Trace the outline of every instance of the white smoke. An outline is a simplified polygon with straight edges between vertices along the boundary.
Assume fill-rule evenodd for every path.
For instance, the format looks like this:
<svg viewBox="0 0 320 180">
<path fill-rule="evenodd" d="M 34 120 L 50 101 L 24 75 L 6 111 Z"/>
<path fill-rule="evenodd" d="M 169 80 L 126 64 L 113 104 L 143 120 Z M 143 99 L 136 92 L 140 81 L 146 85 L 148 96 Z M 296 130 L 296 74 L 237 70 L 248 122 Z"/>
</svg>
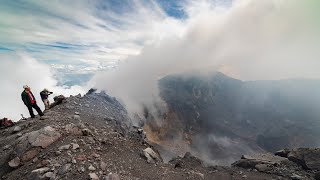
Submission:
<svg viewBox="0 0 320 180">
<path fill-rule="evenodd" d="M 297 1 L 275 0 L 237 0 L 230 9 L 219 8 L 212 5 L 212 1 L 192 1 L 185 6 L 189 18 L 185 22 L 184 31 L 180 35 L 167 37 L 152 45 L 145 47 L 138 56 L 130 57 L 114 71 L 97 74 L 91 83 L 100 89 L 106 90 L 110 94 L 120 98 L 127 104 L 129 110 L 136 111 L 144 104 L 150 105 L 160 97 L 157 83 L 158 79 L 168 74 L 190 71 L 206 72 L 211 71 L 221 71 L 234 77 L 246 80 L 293 78 L 299 77 L 312 78 L 320 78 L 319 63 L 318 59 L 320 56 L 317 49 L 320 41 L 316 38 L 318 33 L 305 8 L 301 2 Z"/>
<path fill-rule="evenodd" d="M 58 87 L 57 82 L 53 77 L 53 73 L 48 65 L 40 63 L 36 60 L 26 54 L 20 53 L 7 53 L 0 55 L 0 77 L 1 75 L 0 82 L 1 86 L 0 90 L 1 98 L 0 113 L 0 118 L 7 117 L 16 121 L 21 118 L 20 114 L 22 114 L 26 117 L 30 117 L 28 111 L 21 99 L 21 94 L 23 90 L 23 85 L 28 85 L 33 93 L 36 99 L 38 104 L 43 111 L 44 107 L 39 94 L 44 88 L 47 88 L 55 93 L 51 97 L 51 101 L 53 96 L 63 94 L 67 96 L 68 95 L 83 93 L 84 89 L 78 86 L 74 86 L 68 89 L 63 87 Z"/>
</svg>

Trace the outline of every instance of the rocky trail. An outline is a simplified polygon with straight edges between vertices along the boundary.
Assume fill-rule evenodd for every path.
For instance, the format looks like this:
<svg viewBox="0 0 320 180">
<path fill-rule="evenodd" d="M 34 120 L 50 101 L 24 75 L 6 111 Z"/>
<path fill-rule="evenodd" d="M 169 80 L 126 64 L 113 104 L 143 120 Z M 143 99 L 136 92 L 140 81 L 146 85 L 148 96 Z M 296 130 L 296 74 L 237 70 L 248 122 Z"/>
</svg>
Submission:
<svg viewBox="0 0 320 180">
<path fill-rule="evenodd" d="M 155 148 L 148 144 L 142 128 L 131 126 L 130 120 L 124 107 L 115 99 L 104 93 L 97 93 L 91 92 L 83 96 L 72 96 L 68 98 L 59 97 L 54 107 L 45 112 L 45 116 L 18 122 L 12 127 L 0 130 L 0 177 L 7 180 L 30 179 L 48 179 L 53 180 L 57 179 L 130 180 L 170 180 L 191 179 L 189 180 L 216 179 L 220 180 L 245 179 L 319 179 L 320 161 L 320 149 L 307 149 L 285 150 L 277 152 L 277 156 L 272 154 L 251 156 L 244 156 L 230 167 L 204 165 L 201 160 L 188 153 L 183 157 L 176 157 L 168 163 L 162 162 L 162 158 Z"/>
</svg>

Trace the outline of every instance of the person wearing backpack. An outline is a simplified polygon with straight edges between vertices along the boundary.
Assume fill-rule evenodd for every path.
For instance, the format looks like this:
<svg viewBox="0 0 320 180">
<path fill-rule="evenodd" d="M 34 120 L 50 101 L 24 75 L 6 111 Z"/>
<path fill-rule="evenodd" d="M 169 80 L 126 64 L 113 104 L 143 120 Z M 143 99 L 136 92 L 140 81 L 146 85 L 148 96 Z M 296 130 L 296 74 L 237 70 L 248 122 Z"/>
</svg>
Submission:
<svg viewBox="0 0 320 180">
<path fill-rule="evenodd" d="M 45 88 L 44 90 L 40 92 L 40 95 L 45 107 L 45 110 L 48 110 L 50 107 L 50 103 L 48 99 L 48 96 L 52 94 L 54 92 L 51 92 L 47 89 Z"/>
<path fill-rule="evenodd" d="M 33 108 L 37 111 L 40 116 L 43 116 L 44 115 L 40 108 L 39 107 L 36 102 L 36 100 L 32 92 L 31 91 L 29 86 L 25 85 L 24 87 L 23 85 L 24 90 L 21 95 L 22 100 L 27 107 L 30 114 L 31 118 L 34 118 L 35 116 L 33 110 Z"/>
</svg>

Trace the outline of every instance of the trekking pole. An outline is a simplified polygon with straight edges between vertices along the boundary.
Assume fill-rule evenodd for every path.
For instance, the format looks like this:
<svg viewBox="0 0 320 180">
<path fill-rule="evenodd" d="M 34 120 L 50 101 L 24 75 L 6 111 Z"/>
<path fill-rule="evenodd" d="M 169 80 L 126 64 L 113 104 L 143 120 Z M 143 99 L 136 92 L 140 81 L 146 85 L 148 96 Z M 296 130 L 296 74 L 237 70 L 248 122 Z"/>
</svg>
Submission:
<svg viewBox="0 0 320 180">
<path fill-rule="evenodd" d="M 19 120 L 28 120 L 22 115 L 24 114 L 20 114 L 22 118 Z"/>
</svg>

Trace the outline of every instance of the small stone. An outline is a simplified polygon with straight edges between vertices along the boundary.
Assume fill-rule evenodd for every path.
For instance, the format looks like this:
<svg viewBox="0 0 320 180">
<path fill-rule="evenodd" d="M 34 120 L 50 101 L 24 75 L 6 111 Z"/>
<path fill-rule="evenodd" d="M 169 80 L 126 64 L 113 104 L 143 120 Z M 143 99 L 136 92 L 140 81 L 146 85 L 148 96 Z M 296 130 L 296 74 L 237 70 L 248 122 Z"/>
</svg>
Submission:
<svg viewBox="0 0 320 180">
<path fill-rule="evenodd" d="M 80 116 L 78 115 L 74 115 L 73 118 L 77 120 L 80 120 Z"/>
<path fill-rule="evenodd" d="M 78 162 L 74 159 L 72 159 L 72 163 L 75 164 Z"/>
<path fill-rule="evenodd" d="M 12 146 L 9 145 L 7 145 L 3 147 L 3 151 L 8 149 Z"/>
<path fill-rule="evenodd" d="M 301 180 L 304 179 L 300 176 L 296 174 L 293 174 L 291 177 L 292 180 Z"/>
<path fill-rule="evenodd" d="M 246 179 L 247 177 L 247 175 L 243 175 L 242 178 Z"/>
<path fill-rule="evenodd" d="M 89 173 L 89 178 L 92 180 L 99 180 L 99 177 L 94 173 Z"/>
<path fill-rule="evenodd" d="M 67 109 L 71 109 L 71 110 L 75 109 L 75 107 L 71 105 L 67 105 L 66 107 Z"/>
<path fill-rule="evenodd" d="M 88 170 L 93 171 L 97 170 L 96 169 L 94 166 L 90 165 L 88 168 Z"/>
<path fill-rule="evenodd" d="M 66 164 L 62 166 L 58 172 L 59 175 L 62 175 L 66 173 L 67 171 L 68 173 L 69 168 L 70 170 L 71 164 Z"/>
<path fill-rule="evenodd" d="M 100 166 L 101 170 L 105 171 L 107 167 L 107 164 L 105 162 L 101 161 L 100 164 Z"/>
<path fill-rule="evenodd" d="M 55 179 L 55 174 L 52 172 L 48 172 L 44 174 L 41 178 L 42 179 Z"/>
<path fill-rule="evenodd" d="M 65 126 L 65 130 L 69 133 L 73 135 L 82 135 L 82 133 L 79 127 L 73 124 L 69 124 Z"/>
<path fill-rule="evenodd" d="M 85 128 L 81 130 L 83 131 L 82 132 L 83 136 L 87 136 L 92 135 L 92 133 L 89 129 Z"/>
<path fill-rule="evenodd" d="M 78 172 L 82 173 L 85 172 L 85 168 L 81 166 L 78 170 Z"/>
<path fill-rule="evenodd" d="M 255 166 L 255 170 L 256 169 L 261 172 L 266 172 L 271 170 L 273 168 L 270 167 L 266 164 L 258 164 Z"/>
<path fill-rule="evenodd" d="M 32 171 L 32 173 L 38 173 L 42 174 L 48 172 L 50 169 L 47 167 L 42 167 L 44 168 L 40 168 Z"/>
<path fill-rule="evenodd" d="M 104 176 L 104 180 L 120 180 L 120 178 L 118 174 L 109 173 L 109 175 L 105 177 Z"/>
<path fill-rule="evenodd" d="M 195 173 L 201 177 L 201 179 L 205 179 L 205 178 L 204 174 L 197 172 L 199 173 Z"/>
<path fill-rule="evenodd" d="M 57 149 L 62 150 L 68 150 L 70 147 L 69 143 L 68 145 L 61 146 Z"/>
<path fill-rule="evenodd" d="M 81 147 L 79 145 L 75 143 L 71 143 L 73 151 L 74 150 L 79 149 Z"/>
<path fill-rule="evenodd" d="M 23 129 L 19 126 L 15 126 L 14 130 L 13 128 L 13 133 L 15 133 L 21 131 Z"/>
<path fill-rule="evenodd" d="M 21 162 L 19 157 L 17 157 L 8 162 L 8 165 L 13 168 L 15 168 L 19 167 Z"/>
<path fill-rule="evenodd" d="M 32 162 L 35 163 L 39 160 L 38 159 L 37 157 L 33 159 Z"/>
<path fill-rule="evenodd" d="M 50 162 L 49 160 L 44 160 L 40 163 L 44 166 L 46 166 L 51 163 Z"/>
<path fill-rule="evenodd" d="M 23 135 L 22 133 L 18 133 L 17 136 L 20 137 Z"/>
<path fill-rule="evenodd" d="M 24 162 L 26 162 L 30 160 L 35 158 L 40 152 L 40 149 L 38 148 L 33 148 L 23 154 L 21 157 L 21 161 Z"/>
<path fill-rule="evenodd" d="M 73 113 L 76 115 L 80 115 L 80 113 L 78 112 Z"/>
<path fill-rule="evenodd" d="M 101 156 L 99 154 L 93 153 L 92 156 L 96 158 L 99 158 Z"/>
<path fill-rule="evenodd" d="M 54 153 L 58 156 L 61 155 L 61 151 L 57 151 Z"/>
<path fill-rule="evenodd" d="M 87 159 L 86 155 L 78 155 L 76 158 L 76 160 L 81 161 L 86 161 Z"/>
</svg>

